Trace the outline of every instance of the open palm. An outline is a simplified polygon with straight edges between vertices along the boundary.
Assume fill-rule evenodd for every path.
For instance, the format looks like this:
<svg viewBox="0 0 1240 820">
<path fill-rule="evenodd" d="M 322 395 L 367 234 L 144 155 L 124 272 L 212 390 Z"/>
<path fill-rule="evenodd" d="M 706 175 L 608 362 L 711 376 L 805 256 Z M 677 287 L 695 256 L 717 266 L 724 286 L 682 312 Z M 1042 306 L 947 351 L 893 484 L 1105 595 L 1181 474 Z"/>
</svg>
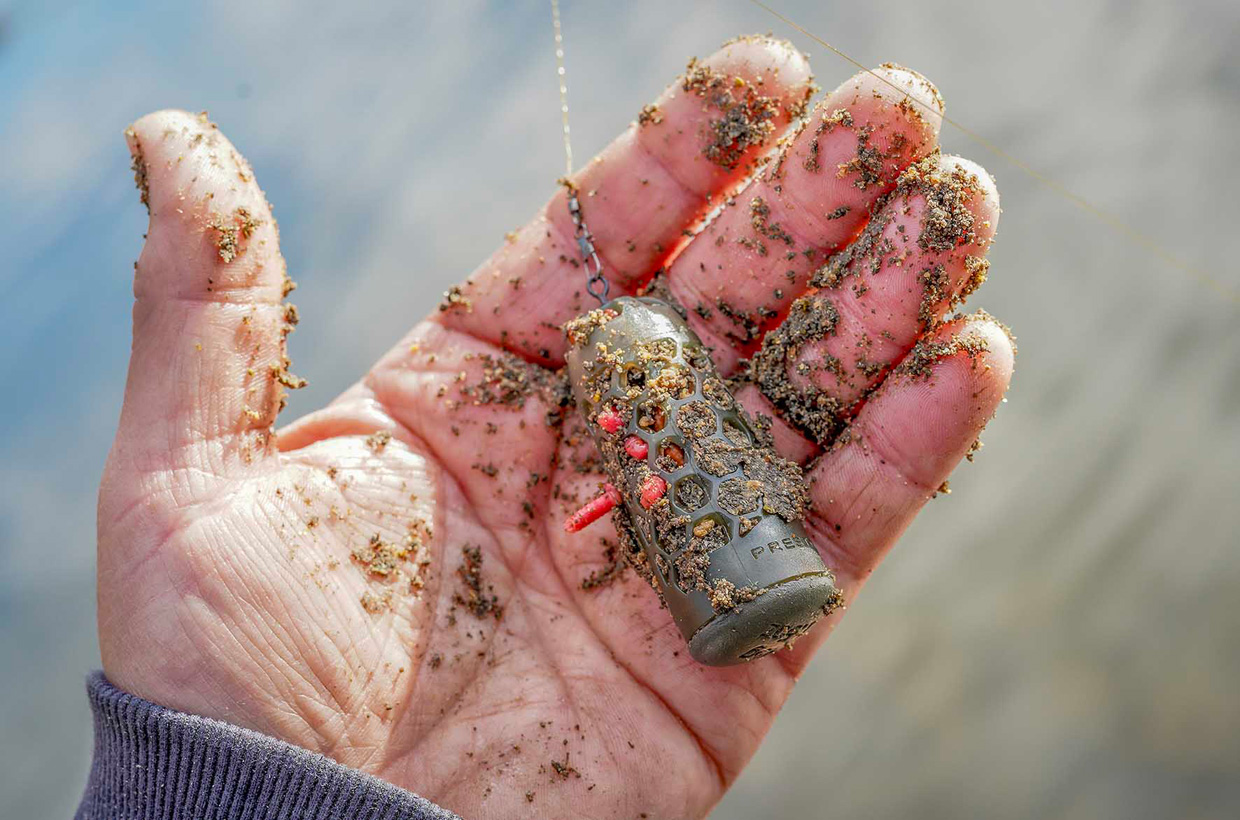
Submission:
<svg viewBox="0 0 1240 820">
<path fill-rule="evenodd" d="M 601 481 L 589 436 L 561 405 L 562 323 L 589 307 L 562 193 L 334 403 L 273 433 L 284 389 L 299 386 L 284 356 L 284 339 L 296 320 L 274 221 L 247 164 L 205 117 L 167 110 L 142 118 L 126 133 L 152 221 L 136 271 L 133 351 L 122 419 L 101 487 L 99 518 L 99 609 L 104 671 L 115 685 L 164 705 L 250 727 L 362 768 L 467 816 L 695 817 L 706 814 L 753 754 L 799 674 L 838 616 L 834 614 L 790 650 L 735 668 L 707 668 L 692 662 L 670 617 L 641 579 L 609 565 L 610 523 L 567 535 L 560 523 Z M 807 465 L 812 509 L 806 525 L 849 600 L 917 511 L 970 448 L 1007 388 L 1014 353 L 1001 327 L 984 315 L 940 321 L 981 280 L 999 210 L 994 186 L 979 167 L 937 154 L 938 117 L 868 73 L 852 78 L 825 99 L 774 159 L 758 159 L 805 109 L 811 79 L 805 58 L 781 42 L 745 38 L 696 64 L 575 180 L 617 296 L 646 284 L 657 270 L 726 375 L 746 375 L 737 393 L 751 413 L 769 415 L 780 452 Z M 911 72 L 888 66 L 878 71 L 914 99 L 941 107 L 932 85 Z"/>
</svg>

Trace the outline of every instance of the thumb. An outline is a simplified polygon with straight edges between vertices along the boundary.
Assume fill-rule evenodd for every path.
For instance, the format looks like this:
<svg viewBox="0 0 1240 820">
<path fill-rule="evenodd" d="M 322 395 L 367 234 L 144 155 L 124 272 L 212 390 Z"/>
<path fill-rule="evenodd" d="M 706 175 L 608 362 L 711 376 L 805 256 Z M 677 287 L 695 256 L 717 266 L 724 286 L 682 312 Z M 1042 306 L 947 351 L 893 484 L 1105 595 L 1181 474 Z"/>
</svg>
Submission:
<svg viewBox="0 0 1240 820">
<path fill-rule="evenodd" d="M 284 400 L 285 390 L 305 383 L 288 373 L 284 339 L 297 320 L 295 308 L 282 302 L 291 286 L 278 245 L 278 229 L 247 162 L 205 116 L 170 110 L 148 114 L 124 132 L 134 161 L 135 177 L 151 217 L 146 242 L 135 268 L 132 352 L 122 414 L 109 468 L 141 472 L 187 469 L 217 475 L 236 475 L 276 454 L 272 426 Z"/>
</svg>

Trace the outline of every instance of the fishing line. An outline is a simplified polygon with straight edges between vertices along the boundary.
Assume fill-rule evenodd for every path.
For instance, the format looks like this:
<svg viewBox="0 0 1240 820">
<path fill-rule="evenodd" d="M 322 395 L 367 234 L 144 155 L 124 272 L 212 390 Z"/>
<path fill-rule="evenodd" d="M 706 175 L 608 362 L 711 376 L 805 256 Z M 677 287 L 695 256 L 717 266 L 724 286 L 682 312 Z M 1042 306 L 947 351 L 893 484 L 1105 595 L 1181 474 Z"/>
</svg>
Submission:
<svg viewBox="0 0 1240 820">
<path fill-rule="evenodd" d="M 748 0 L 752 3 L 844 60 L 900 93 L 906 98 L 947 123 L 992 154 L 1011 164 L 1042 185 L 1100 221 L 1135 244 L 1143 248 L 1170 267 L 1188 275 L 1211 288 L 1234 304 L 1240 305 L 1240 292 L 1230 285 L 1213 277 L 1197 266 L 1185 261 L 1122 219 L 1072 191 L 1054 179 L 1040 172 L 1022 160 L 1006 151 L 979 133 L 952 118 L 940 113 L 836 46 L 818 36 L 760 0 Z"/>
<path fill-rule="evenodd" d="M 552 15 L 557 71 L 561 104 L 562 134 L 565 153 L 566 167 L 565 178 L 571 177 L 573 170 L 573 165 L 565 64 L 564 60 L 563 39 L 558 0 L 551 0 Z"/>
<path fill-rule="evenodd" d="M 562 120 L 562 131 L 567 174 L 558 181 L 566 188 L 568 209 L 574 225 L 574 234 L 582 261 L 581 265 L 586 275 L 586 291 L 603 306 L 608 300 L 610 286 L 600 258 L 593 243 L 593 236 L 586 224 L 577 189 L 571 180 L 573 165 L 562 29 L 560 19 L 558 0 L 551 0 L 552 17 Z"/>
</svg>

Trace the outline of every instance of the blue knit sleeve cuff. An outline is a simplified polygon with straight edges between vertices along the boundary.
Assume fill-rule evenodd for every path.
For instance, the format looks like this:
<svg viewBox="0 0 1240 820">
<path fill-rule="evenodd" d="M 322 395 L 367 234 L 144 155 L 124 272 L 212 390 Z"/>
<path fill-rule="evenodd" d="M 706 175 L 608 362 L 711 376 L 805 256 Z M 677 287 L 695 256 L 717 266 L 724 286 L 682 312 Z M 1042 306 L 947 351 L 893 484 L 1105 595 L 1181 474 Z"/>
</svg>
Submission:
<svg viewBox="0 0 1240 820">
<path fill-rule="evenodd" d="M 77 820 L 282 820 L 459 820 L 457 816 L 416 795 L 367 774 L 343 766 L 323 756 L 270 737 L 226 723 L 170 710 L 119 690 L 98 671 L 88 677 L 87 686 L 94 719 L 94 755 L 85 792 L 76 815 Z"/>
</svg>

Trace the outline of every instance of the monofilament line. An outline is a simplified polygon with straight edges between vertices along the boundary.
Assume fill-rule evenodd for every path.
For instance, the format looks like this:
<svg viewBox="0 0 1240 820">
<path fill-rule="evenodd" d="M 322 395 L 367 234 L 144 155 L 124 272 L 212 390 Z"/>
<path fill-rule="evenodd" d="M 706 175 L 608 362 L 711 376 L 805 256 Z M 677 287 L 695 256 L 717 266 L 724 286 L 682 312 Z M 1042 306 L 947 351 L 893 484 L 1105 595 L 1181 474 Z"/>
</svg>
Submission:
<svg viewBox="0 0 1240 820">
<path fill-rule="evenodd" d="M 562 31 L 558 0 L 551 0 L 552 19 L 554 33 L 555 53 L 561 105 L 562 129 L 566 166 L 565 177 L 571 177 L 573 170 L 573 165 L 565 68 Z"/>
<path fill-rule="evenodd" d="M 607 303 L 609 292 L 609 283 L 605 274 L 602 261 L 593 243 L 594 238 L 586 223 L 577 189 L 571 180 L 573 168 L 562 29 L 561 25 L 558 0 L 550 0 L 551 5 L 558 79 L 561 104 L 566 170 L 560 181 L 567 191 L 566 204 L 575 229 L 575 237 L 582 261 L 582 268 L 586 276 L 585 288 L 590 295 L 597 299 L 601 306 Z"/>
<path fill-rule="evenodd" d="M 1015 166 L 1028 176 L 1096 218 L 1135 244 L 1141 247 L 1170 267 L 1187 274 L 1213 289 L 1234 304 L 1240 305 L 1240 293 L 1231 285 L 1215 278 L 1200 268 L 1183 260 L 1117 216 L 1068 189 L 1064 185 L 1034 169 L 1028 164 L 999 147 L 985 137 L 953 119 L 942 114 L 851 56 L 759 0 L 749 0 L 755 5 L 851 64 L 899 92 L 906 98 L 949 124 L 994 155 Z"/>
</svg>

